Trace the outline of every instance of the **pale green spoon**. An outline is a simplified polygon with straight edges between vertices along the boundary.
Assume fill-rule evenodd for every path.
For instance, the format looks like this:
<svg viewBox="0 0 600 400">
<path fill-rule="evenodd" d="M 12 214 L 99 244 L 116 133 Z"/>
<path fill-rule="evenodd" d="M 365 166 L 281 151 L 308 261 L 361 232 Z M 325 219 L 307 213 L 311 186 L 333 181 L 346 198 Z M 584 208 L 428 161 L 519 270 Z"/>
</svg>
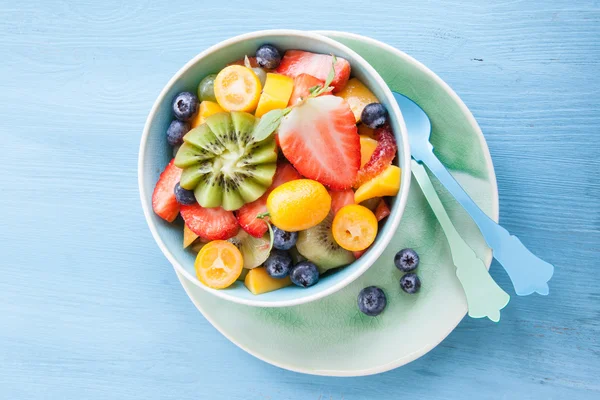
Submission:
<svg viewBox="0 0 600 400">
<path fill-rule="evenodd" d="M 500 288 L 490 275 L 484 264 L 459 234 L 450 219 L 423 166 L 412 159 L 411 164 L 412 172 L 442 228 L 450 246 L 453 262 L 456 267 L 456 274 L 463 287 L 466 297 L 468 308 L 468 315 L 473 318 L 479 318 L 486 317 L 495 322 L 500 321 L 500 310 L 508 304 L 510 297 L 504 290 Z"/>
</svg>

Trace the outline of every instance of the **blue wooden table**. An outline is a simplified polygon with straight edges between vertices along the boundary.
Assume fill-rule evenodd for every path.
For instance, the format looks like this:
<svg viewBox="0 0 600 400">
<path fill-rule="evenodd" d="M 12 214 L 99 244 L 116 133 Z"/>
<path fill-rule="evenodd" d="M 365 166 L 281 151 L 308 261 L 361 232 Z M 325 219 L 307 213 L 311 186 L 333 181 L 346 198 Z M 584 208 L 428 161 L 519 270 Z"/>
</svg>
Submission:
<svg viewBox="0 0 600 400">
<path fill-rule="evenodd" d="M 205 399 L 218 400 L 491 399 L 600 399 L 600 90 L 600 2 L 575 0 L 519 1 L 443 0 L 331 1 L 197 1 L 158 2 L 150 0 L 112 1 L 35 1 L 0 3 L 0 136 L 3 142 L 0 207 L 0 399 Z M 143 124 L 153 101 L 172 74 L 197 53 L 222 39 L 252 30 L 283 28 L 346 30 L 370 36 L 396 46 L 428 65 L 453 87 L 474 113 L 489 143 L 499 182 L 501 221 L 538 255 L 557 265 L 549 297 L 513 298 L 498 325 L 466 318 L 442 344 L 422 358 L 402 368 L 376 376 L 357 378 L 312 377 L 281 370 L 253 358 L 222 337 L 196 310 L 183 291 L 172 269 L 153 241 L 141 211 L 136 178 L 137 151 Z M 504 288 L 511 288 L 506 275 L 494 264 L 491 273 Z"/>
</svg>

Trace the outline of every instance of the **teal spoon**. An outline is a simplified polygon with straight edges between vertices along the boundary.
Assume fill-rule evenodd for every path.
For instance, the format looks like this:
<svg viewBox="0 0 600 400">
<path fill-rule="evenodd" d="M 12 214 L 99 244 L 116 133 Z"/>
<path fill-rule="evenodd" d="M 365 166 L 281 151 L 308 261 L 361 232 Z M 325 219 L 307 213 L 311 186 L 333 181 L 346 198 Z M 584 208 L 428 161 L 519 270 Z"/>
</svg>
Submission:
<svg viewBox="0 0 600 400">
<path fill-rule="evenodd" d="M 527 249 L 516 236 L 512 235 L 486 215 L 474 202 L 433 153 L 433 147 L 429 141 L 431 130 L 431 124 L 427 115 L 418 105 L 408 98 L 398 93 L 393 93 L 395 98 L 399 105 L 407 128 L 412 158 L 426 165 L 442 184 L 454 197 L 470 215 L 478 227 L 488 245 L 492 249 L 494 258 L 499 261 L 508 274 L 513 284 L 516 294 L 522 296 L 536 292 L 546 296 L 549 292 L 548 282 L 554 273 L 554 267 L 536 256 Z"/>
<path fill-rule="evenodd" d="M 429 178 L 423 166 L 412 160 L 411 166 L 412 172 L 442 228 L 450 246 L 453 262 L 456 268 L 456 274 L 463 287 L 467 302 L 469 317 L 478 318 L 486 317 L 495 322 L 500 321 L 500 310 L 508 304 L 510 297 L 504 290 L 500 288 L 490 275 L 483 261 L 478 258 L 474 252 L 459 234 L 450 219 Z"/>
</svg>

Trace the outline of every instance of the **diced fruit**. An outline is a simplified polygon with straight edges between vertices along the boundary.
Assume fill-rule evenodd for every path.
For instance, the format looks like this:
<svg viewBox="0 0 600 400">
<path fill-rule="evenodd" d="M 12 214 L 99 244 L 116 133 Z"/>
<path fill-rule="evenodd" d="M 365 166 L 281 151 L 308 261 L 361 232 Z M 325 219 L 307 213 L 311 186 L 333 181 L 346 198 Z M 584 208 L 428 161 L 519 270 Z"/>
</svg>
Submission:
<svg viewBox="0 0 600 400">
<path fill-rule="evenodd" d="M 282 75 L 271 73 L 267 73 L 266 81 L 263 92 L 260 96 L 256 110 L 255 116 L 259 118 L 268 112 L 275 109 L 281 109 L 286 108 L 294 87 L 294 82 L 292 78 Z"/>
<path fill-rule="evenodd" d="M 292 259 L 288 252 L 286 251 L 274 249 L 264 263 L 264 266 L 267 272 L 271 277 L 280 279 L 285 277 L 289 275 L 292 264 Z"/>
<path fill-rule="evenodd" d="M 379 175 L 359 187 L 355 193 L 355 202 L 360 203 L 366 200 L 374 197 L 395 196 L 398 192 L 400 187 L 401 169 L 394 165 L 390 165 Z"/>
<path fill-rule="evenodd" d="M 232 212 L 223 210 L 222 208 L 205 208 L 197 204 L 181 206 L 181 215 L 184 220 L 186 225 L 196 234 L 200 237 L 207 240 L 226 240 L 236 235 L 239 227 L 236 219 Z"/>
<path fill-rule="evenodd" d="M 318 282 L 319 278 L 319 271 L 316 265 L 309 261 L 302 261 L 293 267 L 290 273 L 291 280 L 295 285 L 306 288 L 312 286 Z"/>
<path fill-rule="evenodd" d="M 237 234 L 237 235 L 227 240 L 234 244 L 241 252 L 243 257 L 245 269 L 252 269 L 262 265 L 269 256 L 271 248 L 270 243 L 270 237 L 266 234 L 260 238 L 253 237 L 241 229 Z"/>
<path fill-rule="evenodd" d="M 281 61 L 281 54 L 277 48 L 269 44 L 264 44 L 257 49 L 256 54 L 256 59 L 259 66 L 265 68 L 270 69 L 274 69 L 278 67 Z"/>
<path fill-rule="evenodd" d="M 356 251 L 352 252 L 355 258 L 358 259 L 366 252 L 366 250 L 362 250 L 360 251 Z"/>
<path fill-rule="evenodd" d="M 190 124 L 187 122 L 180 121 L 176 119 L 172 121 L 167 130 L 167 139 L 168 143 L 172 146 L 177 146 L 182 144 L 184 135 L 190 130 Z"/>
<path fill-rule="evenodd" d="M 272 229 L 273 231 L 273 248 L 281 250 L 288 250 L 294 247 L 297 240 L 298 234 L 297 232 L 291 232 L 285 231 L 274 226 Z"/>
<path fill-rule="evenodd" d="M 250 69 L 243 66 L 235 65 L 231 65 L 220 71 L 217 76 L 214 83 L 214 90 L 217 101 L 222 108 L 228 111 L 238 111 L 251 112 L 256 109 L 262 88 L 258 76 Z"/>
<path fill-rule="evenodd" d="M 188 205 L 193 204 L 197 201 L 196 200 L 194 196 L 194 192 L 189 190 L 185 189 L 182 188 L 179 183 L 177 183 L 174 190 L 175 196 L 178 203 L 184 205 Z"/>
<path fill-rule="evenodd" d="M 188 226 L 184 224 L 183 235 L 183 247 L 184 249 L 190 246 L 199 236 L 194 233 Z"/>
<path fill-rule="evenodd" d="M 226 111 L 220 107 L 218 103 L 209 100 L 205 100 L 200 103 L 199 111 L 195 117 L 191 121 L 191 127 L 195 128 L 204 123 L 205 123 L 207 118 L 212 115 Z"/>
<path fill-rule="evenodd" d="M 313 76 L 306 74 L 300 74 L 294 78 L 294 88 L 288 104 L 289 106 L 293 106 L 302 100 L 308 97 L 310 93 L 310 89 L 316 86 L 324 87 L 324 81 L 318 79 Z M 330 95 L 330 92 L 325 92 L 320 95 Z"/>
<path fill-rule="evenodd" d="M 210 101 L 215 102 L 217 101 L 214 92 L 214 82 L 218 74 L 210 74 L 201 80 L 197 90 L 199 99 L 201 102 L 206 101 Z"/>
<path fill-rule="evenodd" d="M 176 184 L 179 183 L 182 172 L 182 170 L 174 165 L 174 160 L 171 160 L 163 172 L 162 172 L 154 189 L 152 199 L 152 204 L 154 212 L 163 219 L 169 222 L 173 222 L 179 213 L 180 207 L 175 196 L 174 189 Z"/>
<path fill-rule="evenodd" d="M 357 124 L 361 119 L 361 115 L 364 109 L 367 105 L 378 101 L 377 97 L 359 80 L 356 78 L 351 78 L 343 89 L 336 94 L 345 100 L 349 105 L 355 117 Z"/>
<path fill-rule="evenodd" d="M 378 221 L 380 221 L 390 215 L 390 210 L 385 200 L 381 199 L 374 213 Z"/>
<path fill-rule="evenodd" d="M 331 55 L 313 53 L 299 50 L 289 50 L 286 51 L 276 72 L 294 78 L 303 73 L 311 75 L 325 82 L 333 64 L 333 59 Z M 343 89 L 349 79 L 351 70 L 350 64 L 347 60 L 338 57 L 334 66 L 335 74 L 331 85 L 334 89 L 334 93 Z"/>
<path fill-rule="evenodd" d="M 367 249 L 374 241 L 376 237 L 378 229 L 378 223 L 376 217 L 370 210 L 365 207 L 356 204 L 343 207 L 335 216 L 332 227 L 333 236 L 336 242 L 343 248 L 350 251 L 359 251 Z"/>
<path fill-rule="evenodd" d="M 266 204 L 268 196 L 273 189 L 284 183 L 297 179 L 301 179 L 301 175 L 289 164 L 285 163 L 279 163 L 276 172 L 273 178 L 273 182 L 267 192 L 258 199 L 245 205 L 236 211 L 236 216 L 241 227 L 250 234 L 256 237 L 261 237 L 268 231 L 268 226 L 265 220 L 268 220 L 268 217 L 258 219 L 258 215 L 267 213 L 267 209 Z"/>
<path fill-rule="evenodd" d="M 355 259 L 352 253 L 339 246 L 334 239 L 332 233 L 332 225 L 333 217 L 330 213 L 319 225 L 304 231 L 299 232 L 296 248 L 300 255 L 313 262 L 317 265 L 321 274 L 328 270 L 346 265 L 352 263 Z"/>
<path fill-rule="evenodd" d="M 359 135 L 364 136 L 370 137 L 376 139 L 375 130 L 361 123 L 357 127 Z"/>
<path fill-rule="evenodd" d="M 379 204 L 382 199 L 379 197 L 373 197 L 375 198 L 368 199 L 360 203 L 360 205 L 362 205 L 374 212 L 374 214 Z"/>
<path fill-rule="evenodd" d="M 248 271 L 244 283 L 248 290 L 255 295 L 266 293 L 283 288 L 292 284 L 289 276 L 282 279 L 273 278 L 269 275 L 264 267 L 260 267 Z"/>
<path fill-rule="evenodd" d="M 329 191 L 332 200 L 331 205 L 331 212 L 334 216 L 342 208 L 347 205 L 354 204 L 354 192 L 350 189 L 342 191 Z"/>
<path fill-rule="evenodd" d="M 330 210 L 331 204 L 331 198 L 324 186 L 316 181 L 305 179 L 301 179 L 288 182 L 283 184 L 272 191 L 267 198 L 267 208 L 272 224 L 283 230 L 291 232 L 304 230 L 312 227 L 320 223 L 326 217 Z"/>
<path fill-rule="evenodd" d="M 360 134 L 361 157 L 361 168 L 370 160 L 378 144 L 377 140 L 367 136 L 361 135 Z"/>
<path fill-rule="evenodd" d="M 380 314 L 385 308 L 387 304 L 386 296 L 382 289 L 374 286 L 364 288 L 359 294 L 358 299 L 358 307 L 360 311 L 369 316 L 376 316 Z"/>
<path fill-rule="evenodd" d="M 351 187 L 355 183 L 360 163 L 360 141 L 352 112 L 344 100 L 335 96 L 323 96 L 315 98 L 310 98 L 302 104 L 292 108 L 289 114 L 283 118 L 278 130 L 279 142 L 284 155 L 288 159 L 301 175 L 319 182 L 335 190 L 343 190 Z"/>
<path fill-rule="evenodd" d="M 198 104 L 199 102 L 197 96 L 189 92 L 181 92 L 175 97 L 173 101 L 172 106 L 173 113 L 176 118 L 181 121 L 187 121 L 191 119 L 196 113 L 198 109 Z"/>
<path fill-rule="evenodd" d="M 375 129 L 381 127 L 387 122 L 387 118 L 388 114 L 386 108 L 381 104 L 377 102 L 373 102 L 365 106 L 361 114 L 361 119 L 363 123 L 371 128 Z"/>
<path fill-rule="evenodd" d="M 242 112 L 221 112 L 208 117 L 205 124 L 191 130 L 184 138 L 184 142 L 175 159 L 175 164 L 184 169 L 180 183 L 183 188 L 194 191 L 196 199 L 201 206 L 209 208 L 220 207 L 226 210 L 235 210 L 263 195 L 271 184 L 276 167 L 277 155 L 275 140 L 271 137 L 259 142 L 254 141 L 253 134 L 257 119 L 250 114 Z"/>
<path fill-rule="evenodd" d="M 196 258 L 195 267 L 197 277 L 202 283 L 211 288 L 218 289 L 222 289 L 227 287 L 234 283 L 241 274 L 243 267 L 243 260 L 242 255 L 238 248 L 231 243 L 223 240 L 216 240 L 207 244 L 201 249 Z"/>
<path fill-rule="evenodd" d="M 419 291 L 421 286 L 421 282 L 418 276 L 414 273 L 406 273 L 400 280 L 400 286 L 402 290 L 409 294 L 414 294 Z"/>
<path fill-rule="evenodd" d="M 355 187 L 358 187 L 377 176 L 388 167 L 396 156 L 397 148 L 396 142 L 392 132 L 389 126 L 385 126 L 377 130 L 377 146 L 368 162 L 358 171 L 355 183 Z"/>
<path fill-rule="evenodd" d="M 414 250 L 409 248 L 406 248 L 401 250 L 395 255 L 394 260 L 395 265 L 400 271 L 405 272 L 410 272 L 414 270 L 418 267 L 419 263 L 419 256 Z"/>
</svg>

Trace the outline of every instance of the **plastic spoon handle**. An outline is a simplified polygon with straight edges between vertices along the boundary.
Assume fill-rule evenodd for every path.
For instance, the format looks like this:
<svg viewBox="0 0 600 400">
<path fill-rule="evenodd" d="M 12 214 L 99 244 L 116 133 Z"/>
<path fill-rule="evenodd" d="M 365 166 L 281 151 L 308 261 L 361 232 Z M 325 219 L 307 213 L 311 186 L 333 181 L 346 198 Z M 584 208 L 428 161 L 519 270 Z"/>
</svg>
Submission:
<svg viewBox="0 0 600 400">
<path fill-rule="evenodd" d="M 456 267 L 456 274 L 463 287 L 466 296 L 469 316 L 473 318 L 479 318 L 486 317 L 495 322 L 500 320 L 500 310 L 508 304 L 510 297 L 504 290 L 500 288 L 490 275 L 484 264 L 459 234 L 454 226 L 440 200 L 423 166 L 413 160 L 411 168 L 415 177 L 446 236 L 450 246 L 453 261 Z"/>
<path fill-rule="evenodd" d="M 421 160 L 473 218 L 488 245 L 492 249 L 494 258 L 498 260 L 508 274 L 513 284 L 516 294 L 522 296 L 536 292 L 546 296 L 549 292 L 548 282 L 553 275 L 554 267 L 536 256 L 525 247 L 516 236 L 511 235 L 508 231 L 496 223 L 479 208 L 438 159 L 432 151 L 422 154 Z"/>
</svg>

